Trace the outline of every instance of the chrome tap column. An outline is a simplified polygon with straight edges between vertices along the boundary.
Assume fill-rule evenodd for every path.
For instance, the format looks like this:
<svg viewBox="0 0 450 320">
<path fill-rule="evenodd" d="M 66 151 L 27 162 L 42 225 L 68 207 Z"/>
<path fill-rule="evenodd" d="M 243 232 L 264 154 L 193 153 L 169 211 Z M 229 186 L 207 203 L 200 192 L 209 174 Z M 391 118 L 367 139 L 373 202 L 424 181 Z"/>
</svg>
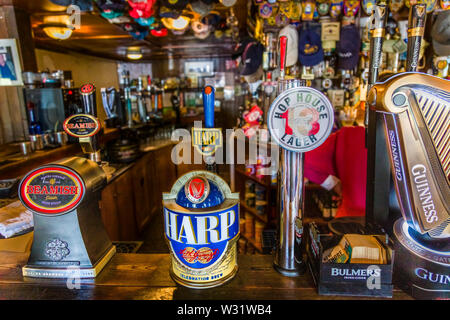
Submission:
<svg viewBox="0 0 450 320">
<path fill-rule="evenodd" d="M 284 79 L 285 71 L 285 58 L 287 43 L 287 38 L 283 36 L 280 40 L 280 62 L 281 78 L 278 84 L 278 95 L 271 105 L 267 118 L 267 123 L 272 139 L 282 147 L 279 172 L 278 173 L 278 222 L 277 245 L 274 257 L 274 268 L 283 275 L 290 276 L 297 276 L 304 272 L 305 266 L 302 256 L 301 244 L 303 232 L 304 197 L 303 153 L 314 149 L 323 143 L 330 134 L 334 120 L 334 112 L 330 102 L 322 93 L 312 88 L 302 86 L 301 80 L 295 79 Z"/>
</svg>

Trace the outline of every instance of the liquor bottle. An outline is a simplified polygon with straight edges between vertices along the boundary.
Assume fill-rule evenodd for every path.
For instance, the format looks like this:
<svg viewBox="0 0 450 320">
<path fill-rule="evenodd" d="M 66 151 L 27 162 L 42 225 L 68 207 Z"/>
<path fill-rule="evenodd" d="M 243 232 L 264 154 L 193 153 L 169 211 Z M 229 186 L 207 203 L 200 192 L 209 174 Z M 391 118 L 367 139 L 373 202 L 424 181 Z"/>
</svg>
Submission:
<svg viewBox="0 0 450 320">
<path fill-rule="evenodd" d="M 35 110 L 35 104 L 31 101 L 27 103 L 27 107 L 29 118 L 29 134 L 32 135 L 42 134 L 42 128 L 40 123 L 37 119 L 34 112 Z"/>
</svg>

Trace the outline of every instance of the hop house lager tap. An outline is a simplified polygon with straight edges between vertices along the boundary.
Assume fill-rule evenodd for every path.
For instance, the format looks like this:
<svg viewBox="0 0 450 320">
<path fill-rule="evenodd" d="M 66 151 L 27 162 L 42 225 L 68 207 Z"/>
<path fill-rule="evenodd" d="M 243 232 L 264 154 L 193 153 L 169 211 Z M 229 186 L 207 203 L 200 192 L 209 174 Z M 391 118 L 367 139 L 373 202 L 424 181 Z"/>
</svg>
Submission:
<svg viewBox="0 0 450 320">
<path fill-rule="evenodd" d="M 304 196 L 303 153 L 314 149 L 323 143 L 330 134 L 334 119 L 334 112 L 330 102 L 322 93 L 312 88 L 302 86 L 298 79 L 284 80 L 287 37 L 283 36 L 280 39 L 280 60 L 281 76 L 278 82 L 278 95 L 271 105 L 267 118 L 267 124 L 273 141 L 282 147 L 280 165 L 278 176 L 278 234 L 277 245 L 274 257 L 274 266 L 277 271 L 286 276 L 297 276 L 304 272 L 305 265 L 302 255 L 301 245 L 303 234 Z"/>
<path fill-rule="evenodd" d="M 239 193 L 233 193 L 225 181 L 217 175 L 214 160 L 207 163 L 207 170 L 192 171 L 179 178 L 174 184 L 170 192 L 163 194 L 164 226 L 165 235 L 171 254 L 171 262 L 170 273 L 174 281 L 184 286 L 195 288 L 209 288 L 218 286 L 232 279 L 237 271 L 237 243 L 239 236 Z M 206 128 L 193 128 L 193 143 L 195 148 L 204 155 L 212 156 L 219 145 L 217 140 L 222 139 L 221 130 L 214 128 L 214 88 L 207 86 L 203 91 L 205 122 Z"/>
</svg>

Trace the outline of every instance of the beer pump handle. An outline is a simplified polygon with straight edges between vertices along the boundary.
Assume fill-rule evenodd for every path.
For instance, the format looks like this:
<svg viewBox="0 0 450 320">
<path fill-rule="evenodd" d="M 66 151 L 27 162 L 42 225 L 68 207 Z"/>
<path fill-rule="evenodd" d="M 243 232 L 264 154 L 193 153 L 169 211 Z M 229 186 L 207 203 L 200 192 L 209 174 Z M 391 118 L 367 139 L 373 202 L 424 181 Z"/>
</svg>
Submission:
<svg viewBox="0 0 450 320">
<path fill-rule="evenodd" d="M 214 110 L 215 92 L 214 88 L 211 86 L 206 86 L 203 91 L 202 93 L 203 97 L 204 117 L 205 121 L 205 127 L 208 128 L 214 128 Z"/>
<path fill-rule="evenodd" d="M 214 109 L 215 93 L 215 89 L 211 86 L 206 86 L 202 93 L 203 98 L 204 116 L 205 128 L 214 128 Z M 212 172 L 217 173 L 217 167 L 213 157 L 208 157 L 204 160 L 206 160 L 206 169 Z"/>
<path fill-rule="evenodd" d="M 385 34 L 385 30 L 388 14 L 388 10 L 386 4 L 380 4 L 375 5 L 372 14 L 370 21 L 371 25 L 369 31 L 371 35 L 370 46 L 369 74 L 368 77 L 368 88 L 367 92 L 369 92 L 371 87 L 377 82 L 380 68 L 381 66 L 382 53 L 383 39 Z M 364 122 L 366 130 L 366 146 L 368 145 L 367 136 L 368 138 L 369 118 L 369 108 L 366 104 L 365 113 L 365 117 Z"/>
<path fill-rule="evenodd" d="M 407 55 L 407 61 L 406 59 L 407 67 L 407 71 L 412 72 L 416 72 L 418 68 L 420 52 L 421 44 L 424 33 L 426 18 L 426 4 L 424 3 L 412 5 L 410 8 L 408 22 L 408 32 Z"/>
<path fill-rule="evenodd" d="M 372 24 L 370 32 L 371 36 L 370 47 L 369 73 L 368 82 L 369 86 L 371 86 L 377 82 L 378 78 L 379 71 L 381 64 L 382 52 L 383 40 L 385 35 L 385 31 L 388 14 L 388 10 L 386 4 L 377 4 L 374 8 L 371 19 Z"/>
<path fill-rule="evenodd" d="M 285 76 L 286 63 L 287 43 L 288 40 L 286 36 L 281 36 L 279 40 L 279 59 L 280 75 L 280 79 L 283 80 Z"/>
<path fill-rule="evenodd" d="M 97 117 L 96 94 L 95 95 L 96 89 L 94 85 L 90 83 L 83 85 L 80 89 L 81 97 L 84 113 L 91 116 L 96 120 L 97 126 L 100 126 Z M 98 135 L 94 133 L 94 135 L 87 137 L 80 137 L 79 141 L 82 148 L 83 152 L 89 154 L 90 159 L 98 163 L 101 163 L 99 142 Z"/>
<path fill-rule="evenodd" d="M 89 83 L 84 85 L 80 88 L 81 97 L 83 105 L 84 112 L 85 114 L 89 114 L 95 117 L 97 117 L 96 103 L 96 89 L 94 85 Z"/>
</svg>

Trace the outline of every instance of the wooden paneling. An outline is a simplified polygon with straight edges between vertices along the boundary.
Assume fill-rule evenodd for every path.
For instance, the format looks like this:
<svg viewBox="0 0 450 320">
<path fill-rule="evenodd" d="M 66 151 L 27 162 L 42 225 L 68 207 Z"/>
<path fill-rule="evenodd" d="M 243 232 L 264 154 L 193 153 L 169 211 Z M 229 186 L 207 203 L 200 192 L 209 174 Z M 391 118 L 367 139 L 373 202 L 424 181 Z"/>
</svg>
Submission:
<svg viewBox="0 0 450 320">
<path fill-rule="evenodd" d="M 100 204 L 102 219 L 108 234 L 112 240 L 137 240 L 139 235 L 151 221 L 157 212 L 160 212 L 162 204 L 162 192 L 169 191 L 176 179 L 176 168 L 170 158 L 172 143 L 170 145 L 151 151 L 142 156 L 132 167 L 110 183 L 102 192 L 102 199 Z"/>
<path fill-rule="evenodd" d="M 155 175 L 152 183 L 156 186 L 155 190 L 160 190 L 160 192 L 157 192 L 158 196 L 158 203 L 161 203 L 162 199 L 162 192 L 169 192 L 176 179 L 176 168 L 174 164 L 171 159 L 171 153 L 173 146 L 169 145 L 159 150 L 152 152 L 155 163 Z"/>
<path fill-rule="evenodd" d="M 151 203 L 149 200 L 151 199 L 149 187 L 150 183 L 150 176 L 146 172 L 152 168 L 148 164 L 149 155 L 145 155 L 142 159 L 139 160 L 136 164 L 131 170 L 132 179 L 133 183 L 133 192 L 135 207 L 135 214 L 138 231 L 141 232 L 150 220 L 151 216 L 151 211 L 150 209 Z"/>
<path fill-rule="evenodd" d="M 133 240 L 137 239 L 138 231 L 135 218 L 135 208 L 134 199 L 133 195 L 134 191 L 132 187 L 133 183 L 132 174 L 124 174 L 117 179 L 114 183 L 116 187 L 115 191 L 117 196 L 116 201 L 118 215 L 119 225 L 120 225 L 119 234 L 121 240 Z"/>
<path fill-rule="evenodd" d="M 25 140 L 28 135 L 26 115 L 22 91 L 22 87 L 0 87 L 0 144 L 15 141 Z M 34 53 L 34 43 L 32 40 L 30 23 L 28 14 L 9 5 L 0 6 L 0 38 L 13 38 L 17 40 L 17 44 L 22 67 L 32 71 L 36 69 L 36 63 Z"/>
<path fill-rule="evenodd" d="M 119 231 L 120 229 L 118 213 L 118 209 L 116 203 L 117 195 L 115 190 L 116 188 L 114 182 L 105 187 L 102 191 L 100 204 L 100 208 L 102 220 L 108 235 L 111 240 L 120 240 L 120 235 Z"/>
</svg>

